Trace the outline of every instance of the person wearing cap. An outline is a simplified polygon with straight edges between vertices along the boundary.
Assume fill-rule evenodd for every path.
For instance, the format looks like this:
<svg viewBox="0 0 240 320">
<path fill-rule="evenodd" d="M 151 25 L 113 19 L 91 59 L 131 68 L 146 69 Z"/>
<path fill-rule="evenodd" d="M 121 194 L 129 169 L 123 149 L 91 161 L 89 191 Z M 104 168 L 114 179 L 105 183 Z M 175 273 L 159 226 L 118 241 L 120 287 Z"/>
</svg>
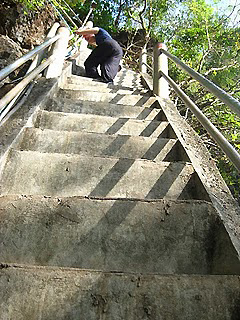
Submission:
<svg viewBox="0 0 240 320">
<path fill-rule="evenodd" d="M 83 36 L 87 40 L 89 44 L 96 44 L 96 46 L 91 53 L 84 63 L 87 78 L 88 77 L 95 78 L 107 83 L 113 83 L 113 80 L 120 68 L 120 61 L 122 57 L 123 53 L 121 48 L 117 41 L 115 41 L 107 31 L 102 28 L 96 27 L 90 28 L 81 28 L 76 31 L 76 33 Z M 100 77 L 97 69 L 100 65 L 101 75 Z"/>
</svg>

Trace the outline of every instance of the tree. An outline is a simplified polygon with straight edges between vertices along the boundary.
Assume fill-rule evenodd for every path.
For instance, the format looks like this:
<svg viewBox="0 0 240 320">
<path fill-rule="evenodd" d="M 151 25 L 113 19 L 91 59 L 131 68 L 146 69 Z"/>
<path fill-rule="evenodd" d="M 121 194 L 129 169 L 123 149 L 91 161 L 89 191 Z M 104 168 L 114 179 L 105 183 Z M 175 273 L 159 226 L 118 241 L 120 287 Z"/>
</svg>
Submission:
<svg viewBox="0 0 240 320">
<path fill-rule="evenodd" d="M 166 28 L 162 31 L 166 38 L 170 51 L 194 69 L 198 71 L 217 85 L 236 98 L 240 99 L 240 88 L 239 71 L 240 63 L 239 26 L 231 24 L 229 20 L 230 16 L 215 14 L 212 8 L 202 0 L 197 1 L 185 2 L 183 6 L 185 12 L 175 17 L 175 28 Z M 220 130 L 236 149 L 240 151 L 240 119 L 227 107 L 195 81 L 178 69 L 175 65 L 170 64 L 170 72 L 175 81 L 179 83 L 184 90 L 211 121 Z M 177 106 L 181 112 L 202 137 L 216 161 L 223 176 L 236 197 L 239 197 L 240 175 L 223 153 L 217 148 L 215 144 L 195 118 L 182 103 L 178 98 Z M 176 99 L 174 92 L 171 98 Z"/>
</svg>

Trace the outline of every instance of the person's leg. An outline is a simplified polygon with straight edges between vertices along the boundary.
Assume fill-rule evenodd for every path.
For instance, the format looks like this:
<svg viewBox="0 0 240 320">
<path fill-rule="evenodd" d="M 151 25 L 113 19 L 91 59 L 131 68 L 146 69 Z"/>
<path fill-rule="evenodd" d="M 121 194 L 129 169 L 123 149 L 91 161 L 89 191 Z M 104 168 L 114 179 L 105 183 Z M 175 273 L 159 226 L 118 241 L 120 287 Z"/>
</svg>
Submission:
<svg viewBox="0 0 240 320">
<path fill-rule="evenodd" d="M 121 59 L 121 55 L 120 57 L 111 57 L 104 62 L 104 63 L 100 65 L 101 71 L 101 78 L 102 78 L 104 82 L 113 82 L 113 80 L 115 77 L 119 69 L 119 64 Z"/>
<path fill-rule="evenodd" d="M 91 53 L 84 63 L 86 74 L 89 77 L 95 78 L 99 78 L 100 76 L 98 72 L 97 67 L 106 61 L 106 60 L 111 54 L 108 47 L 103 43 L 95 48 Z"/>
<path fill-rule="evenodd" d="M 101 72 L 101 78 L 102 78 L 104 82 L 112 82 L 116 75 L 119 69 L 120 59 L 121 61 L 122 55 L 122 50 L 118 43 L 114 40 L 109 40 L 111 41 L 106 41 L 105 46 L 105 55 L 106 59 L 100 64 Z"/>
<path fill-rule="evenodd" d="M 95 48 L 88 57 L 85 61 L 84 64 L 87 78 L 88 77 L 95 78 L 99 78 L 100 76 L 98 72 L 97 68 L 100 63 L 99 55 L 98 52 L 97 48 Z"/>
</svg>

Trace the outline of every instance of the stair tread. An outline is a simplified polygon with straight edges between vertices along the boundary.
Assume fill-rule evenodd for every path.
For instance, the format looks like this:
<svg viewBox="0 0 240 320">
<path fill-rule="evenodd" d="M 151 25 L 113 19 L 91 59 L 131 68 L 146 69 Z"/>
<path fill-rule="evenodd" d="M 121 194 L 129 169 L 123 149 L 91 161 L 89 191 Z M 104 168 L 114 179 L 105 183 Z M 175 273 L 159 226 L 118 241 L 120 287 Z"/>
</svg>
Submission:
<svg viewBox="0 0 240 320">
<path fill-rule="evenodd" d="M 110 135 L 102 133 L 85 132 L 77 131 L 60 131 L 48 129 L 28 128 L 24 129 L 21 141 L 15 147 L 14 149 L 35 151 L 51 153 L 84 154 L 121 158 L 142 159 L 158 161 L 184 161 L 189 160 L 181 154 L 177 145 L 177 139 L 155 138 L 139 136 L 117 135 L 116 134 Z"/>
<path fill-rule="evenodd" d="M 76 195 L 103 196 L 127 198 L 142 198 L 153 199 L 164 198 L 175 199 L 180 197 L 194 172 L 192 165 L 184 162 L 155 162 L 146 160 L 118 158 L 107 158 L 95 156 L 56 154 L 58 153 L 43 153 L 35 151 L 16 151 L 12 150 L 7 159 L 2 176 L 2 194 L 38 194 L 63 196 Z M 187 193 L 185 197 L 191 196 Z M 164 184 L 160 181 L 166 181 Z"/>
<path fill-rule="evenodd" d="M 138 94 L 142 95 L 143 94 L 147 94 L 151 95 L 148 89 L 142 88 L 124 86 L 119 85 L 109 84 L 98 82 L 86 82 L 81 80 L 83 79 L 79 79 L 78 81 L 70 79 L 67 83 L 62 84 L 60 87 L 61 89 L 72 90 L 78 90 L 97 91 L 102 93 L 104 92 L 108 93 L 129 94 L 134 94 L 134 95 Z"/>
<path fill-rule="evenodd" d="M 84 90 L 74 90 L 60 89 L 58 93 L 58 97 L 64 97 L 68 98 L 85 100 L 89 101 L 102 102 L 108 102 L 113 104 L 122 105 L 140 106 L 149 107 L 153 105 L 156 101 L 156 98 L 150 95 L 145 94 L 147 93 L 141 94 L 119 94 L 115 92 L 114 93 L 110 93 L 106 92 L 101 94 L 101 92 Z"/>
<path fill-rule="evenodd" d="M 127 86 L 131 88 L 131 87 L 135 87 L 140 88 L 138 87 L 143 87 L 141 78 L 140 74 L 139 74 L 126 69 L 118 73 L 114 79 L 114 85 Z M 89 78 L 85 76 L 84 75 L 70 75 L 72 76 L 68 77 L 74 81 L 79 81 L 79 80 L 85 83 L 102 83 L 95 79 Z"/>
<path fill-rule="evenodd" d="M 226 224 L 221 210 L 217 208 L 220 202 L 212 203 L 204 186 L 176 136 L 156 98 L 141 85 L 141 74 L 123 68 L 114 79 L 114 85 L 99 83 L 85 77 L 71 76 L 69 83 L 62 86 L 54 98 L 50 100 L 44 111 L 40 111 L 32 118 L 36 128 L 24 128 L 17 141 L 2 160 L 0 207 L 0 301 L 1 319 L 36 320 L 43 319 L 78 320 L 82 317 L 89 320 L 104 319 L 145 319 L 183 320 L 204 319 L 231 320 L 239 318 L 240 270 L 236 243 L 231 240 L 234 230 Z M 167 116 L 175 123 L 170 111 Z M 84 51 L 80 59 L 86 58 Z"/>
<path fill-rule="evenodd" d="M 134 84 L 133 80 L 131 79 L 126 79 L 122 82 L 120 77 L 115 77 L 113 85 L 112 83 L 105 83 L 100 81 L 96 79 L 89 78 L 82 76 L 72 75 L 67 78 L 66 83 L 71 83 L 87 85 L 94 86 L 92 85 L 97 85 L 100 87 L 109 87 L 125 89 L 132 90 L 141 90 L 141 89 L 149 91 L 149 90 L 146 86 L 142 85 L 140 80 L 139 80 Z"/>
<path fill-rule="evenodd" d="M 192 276 L 188 275 L 168 276 L 114 273 L 105 273 L 100 271 L 60 269 L 56 268 L 42 268 L 22 266 L 5 266 L 0 272 L 1 277 L 0 304 L 2 319 L 10 318 L 21 320 L 29 319 L 36 320 L 40 318 L 45 319 L 56 319 L 61 320 L 66 319 L 79 320 L 79 316 L 84 314 L 84 319 L 92 320 L 99 319 L 99 315 L 104 314 L 105 319 L 145 319 L 153 315 L 155 320 L 162 318 L 166 320 L 176 319 L 176 314 L 179 320 L 191 320 L 196 319 L 196 315 L 200 318 L 206 320 L 216 319 L 221 320 L 228 320 L 237 319 L 239 310 L 239 299 L 240 289 L 238 276 Z"/>
<path fill-rule="evenodd" d="M 150 107 L 145 107 L 122 105 L 121 106 L 105 102 L 97 102 L 99 103 L 89 101 L 69 99 L 70 98 L 52 98 L 48 103 L 44 109 L 48 111 L 52 111 L 70 113 L 80 113 L 101 115 L 105 116 L 118 117 L 123 117 L 134 118 L 140 120 L 152 120 L 156 119 L 167 120 L 162 110 L 158 108 Z"/>
<path fill-rule="evenodd" d="M 109 271 L 116 271 L 167 274 L 235 274 L 240 271 L 239 267 L 234 269 L 234 251 L 231 246 L 226 232 L 220 224 L 220 220 L 211 204 L 203 201 L 142 201 L 94 199 L 76 197 L 62 198 L 46 198 L 38 196 L 21 197 L 17 196 L 6 196 L 1 198 L 0 207 L 1 214 L 0 229 L 0 241 L 1 261 L 6 262 L 26 264 L 84 268 Z M 212 238 L 209 233 L 215 227 L 215 243 L 211 244 Z M 218 245 L 218 256 L 214 254 L 214 249 Z M 209 247 L 213 247 L 210 254 Z M 225 236 L 224 246 L 223 240 Z"/>
<path fill-rule="evenodd" d="M 167 121 L 149 120 L 141 120 L 129 118 L 121 118 L 97 115 L 93 114 L 84 114 L 68 113 L 49 111 L 43 110 L 38 112 L 38 115 L 34 124 L 35 127 L 50 129 L 64 130 L 71 131 L 83 131 L 103 133 L 110 134 L 120 134 L 137 136 L 154 137 L 164 137 L 175 138 L 172 136 L 168 136 L 169 130 L 169 124 Z"/>
</svg>

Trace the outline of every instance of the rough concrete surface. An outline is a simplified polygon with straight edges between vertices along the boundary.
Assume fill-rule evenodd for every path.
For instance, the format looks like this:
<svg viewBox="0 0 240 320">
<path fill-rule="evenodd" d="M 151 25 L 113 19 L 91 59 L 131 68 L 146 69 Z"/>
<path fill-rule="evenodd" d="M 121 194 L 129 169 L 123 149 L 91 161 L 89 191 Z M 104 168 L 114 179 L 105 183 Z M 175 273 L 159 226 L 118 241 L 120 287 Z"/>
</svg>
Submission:
<svg viewBox="0 0 240 320">
<path fill-rule="evenodd" d="M 17 149 L 52 153 L 85 154 L 95 156 L 103 156 L 134 159 L 144 159 L 153 160 L 157 162 L 162 161 L 184 161 L 189 160 L 180 151 L 176 139 L 141 137 L 143 136 L 115 135 L 110 135 L 85 132 L 48 130 L 48 129 L 43 130 L 35 128 L 26 128 L 23 133 L 21 141 L 16 147 Z"/>
<path fill-rule="evenodd" d="M 92 92 L 99 92 L 99 90 L 101 90 L 101 94 L 104 93 L 110 93 L 114 92 L 117 94 L 123 95 L 128 94 L 133 94 L 133 90 L 128 89 L 123 87 L 117 87 L 119 88 L 108 86 L 109 87 L 103 86 L 99 86 L 99 84 L 97 83 L 94 85 L 95 84 L 84 86 L 84 90 L 86 90 Z M 61 86 L 61 89 L 68 90 L 78 90 L 83 86 L 73 83 L 69 83 Z M 143 91 L 137 90 L 139 91 L 134 91 L 134 94 L 144 94 L 148 92 L 143 90 L 141 90 Z"/>
<path fill-rule="evenodd" d="M 65 80 L 69 78 L 69 69 L 56 83 L 52 99 L 43 98 L 38 104 L 39 110 L 32 114 L 32 121 L 23 121 L 16 116 L 5 130 L 17 127 L 21 132 L 14 142 L 5 144 L 11 147 L 1 162 L 0 231 L 0 320 L 61 320 L 138 319 L 167 320 L 240 320 L 240 267 L 239 258 L 240 246 L 238 210 L 227 188 L 214 168 L 207 152 L 177 112 L 175 107 L 170 101 L 151 96 L 151 90 L 142 90 L 140 74 L 124 69 L 115 78 L 115 87 L 97 83 L 85 78 L 73 76 L 67 89 L 57 90 L 57 86 L 65 87 Z M 83 61 L 79 64 L 78 58 L 71 58 L 72 72 L 76 75 L 83 74 Z M 19 129 L 25 123 L 33 128 Z M 39 102 L 42 96 L 34 97 Z M 0 136 L 1 143 L 5 139 Z"/>
<path fill-rule="evenodd" d="M 11 118 L 0 127 L 0 158 L 1 158 L 16 138 L 23 127 L 27 122 L 37 108 L 44 104 L 48 98 L 53 95 L 54 91 L 57 90 L 57 83 L 56 79 L 47 80 L 42 78 L 38 82 L 35 86 L 29 97 L 27 102 L 15 113 L 11 117 Z"/>
<path fill-rule="evenodd" d="M 148 273 L 211 274 L 235 274 L 240 272 L 240 266 L 233 248 L 212 207 L 209 203 L 201 201 L 159 201 L 155 202 L 120 200 L 87 199 L 75 197 L 69 198 L 54 198 L 5 196 L 0 198 L 0 241 L 1 261 L 6 262 L 41 265 L 50 265 L 87 268 L 100 270 Z"/>
<path fill-rule="evenodd" d="M 115 117 L 134 118 L 140 120 L 167 120 L 162 118 L 163 114 L 162 110 L 151 107 L 141 108 L 143 107 L 135 106 L 121 105 L 121 107 L 117 105 L 104 102 L 98 102 L 96 105 L 96 102 L 87 101 L 65 98 L 56 97 L 48 101 L 47 105 L 44 109 L 48 111 L 62 112 L 69 113 L 77 113 L 92 114 L 104 116 Z"/>
<path fill-rule="evenodd" d="M 44 129 L 62 130 L 73 131 L 82 131 L 103 133 L 110 134 L 116 134 L 138 136 L 152 137 L 154 138 L 163 137 L 171 138 L 173 137 L 169 134 L 170 130 L 168 127 L 169 125 L 167 121 L 156 121 L 138 120 L 126 118 L 115 118 L 111 117 L 88 114 L 72 114 L 68 113 L 56 112 L 39 111 L 36 119 L 35 126 Z"/>
<path fill-rule="evenodd" d="M 175 107 L 172 101 L 158 97 L 157 100 L 160 106 L 164 111 L 166 118 L 174 129 L 177 138 L 187 153 L 188 156 L 196 171 L 196 173 L 209 196 L 209 200 L 211 201 L 228 232 L 240 258 L 240 208 L 238 204 L 231 194 L 216 165 L 215 161 L 211 157 L 206 147 L 201 139 L 190 126 L 181 116 Z M 153 81 L 148 75 L 144 74 L 144 81 L 151 91 L 153 88 Z"/>
<path fill-rule="evenodd" d="M 184 162 L 160 162 L 156 163 L 152 161 L 119 158 L 94 157 L 82 155 L 69 155 L 53 153 L 42 153 L 30 151 L 15 151 L 13 150 L 6 161 L 5 167 L 3 171 L 1 191 L 2 194 L 32 194 L 64 196 L 69 196 L 74 195 L 131 198 L 162 199 L 176 199 L 180 197 L 183 191 L 185 191 L 185 199 L 189 199 L 191 192 L 186 186 L 194 173 L 192 165 Z"/>
<path fill-rule="evenodd" d="M 87 90 L 60 90 L 59 92 L 59 96 L 74 99 L 78 99 L 90 101 L 101 102 L 115 103 L 119 105 L 139 106 L 146 107 L 150 107 L 156 102 L 156 98 L 149 95 L 144 95 L 146 94 L 141 95 L 127 94 L 118 94 L 117 92 L 109 93 L 105 93 L 97 92 L 95 91 L 91 92 Z"/>
<path fill-rule="evenodd" d="M 95 91 L 108 92 L 108 90 L 116 91 L 121 90 L 124 95 L 124 93 L 129 94 L 141 94 L 150 93 L 150 90 L 147 89 L 141 85 L 137 86 L 131 86 L 131 84 L 125 85 L 125 86 L 120 83 L 120 80 L 118 84 L 115 83 L 117 81 L 114 81 L 114 85 L 113 84 L 109 84 L 103 83 L 94 79 L 89 78 L 85 77 L 72 76 L 67 79 L 67 82 L 62 85 L 63 90 L 64 89 L 66 85 L 70 85 L 73 89 L 82 89 L 82 88 Z"/>
<path fill-rule="evenodd" d="M 114 320 L 132 319 L 137 320 L 159 319 L 170 320 L 176 319 L 181 320 L 197 320 L 201 319 L 208 320 L 238 320 L 240 311 L 239 299 L 240 295 L 240 283 L 239 276 L 187 276 L 181 275 L 171 276 L 113 273 L 108 273 L 85 270 L 78 270 L 39 268 L 9 267 L 4 265 L 0 273 L 0 306 L 1 312 L 0 319 L 19 320 L 51 320 L 55 319 L 62 320 L 97 320 L 101 319 Z"/>
</svg>

